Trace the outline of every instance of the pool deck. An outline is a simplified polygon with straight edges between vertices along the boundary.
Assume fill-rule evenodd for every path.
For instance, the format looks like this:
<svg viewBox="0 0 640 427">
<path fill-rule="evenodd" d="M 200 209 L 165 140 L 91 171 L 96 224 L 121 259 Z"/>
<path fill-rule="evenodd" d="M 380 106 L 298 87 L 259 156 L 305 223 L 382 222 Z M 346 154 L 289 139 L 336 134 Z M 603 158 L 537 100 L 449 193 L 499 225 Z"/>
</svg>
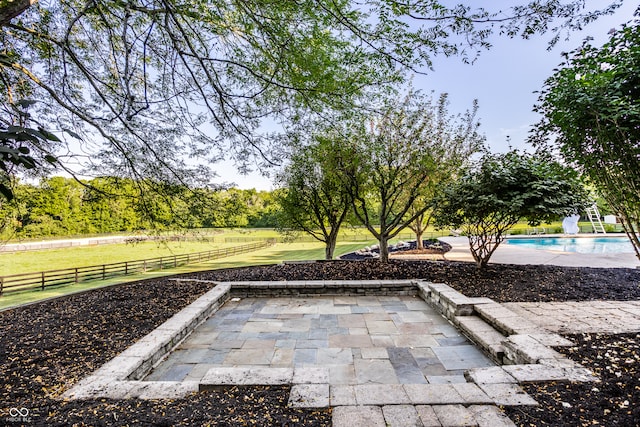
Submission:
<svg viewBox="0 0 640 427">
<path fill-rule="evenodd" d="M 503 264 L 537 264 L 580 267 L 615 268 L 640 268 L 640 260 L 632 253 L 604 254 L 586 254 L 569 252 L 551 251 L 521 247 L 502 243 L 491 258 L 490 263 Z M 455 261 L 465 261 L 474 262 L 469 249 L 469 243 L 467 237 L 443 237 L 439 239 L 451 245 L 453 249 L 444 255 L 444 259 Z M 560 235 L 547 235 L 544 237 L 567 237 Z"/>
</svg>

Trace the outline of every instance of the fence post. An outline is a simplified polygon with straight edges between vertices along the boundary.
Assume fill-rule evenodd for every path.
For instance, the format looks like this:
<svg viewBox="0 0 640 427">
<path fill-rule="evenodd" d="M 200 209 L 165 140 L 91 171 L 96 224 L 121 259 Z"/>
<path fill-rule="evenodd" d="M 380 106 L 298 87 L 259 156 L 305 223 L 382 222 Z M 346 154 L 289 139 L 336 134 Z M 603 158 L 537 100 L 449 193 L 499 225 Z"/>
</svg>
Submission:
<svg viewBox="0 0 640 427">
<path fill-rule="evenodd" d="M 125 275 L 129 274 L 128 273 L 128 262 L 125 262 Z"/>
<path fill-rule="evenodd" d="M 163 264 L 163 259 L 164 258 L 160 257 L 159 266 L 159 270 L 162 270 Z"/>
<path fill-rule="evenodd" d="M 177 266 L 177 259 L 176 255 L 173 256 L 174 262 L 174 268 L 178 267 Z"/>
<path fill-rule="evenodd" d="M 74 270 L 75 276 L 74 278 L 76 285 L 79 281 L 78 268 L 75 268 Z"/>
<path fill-rule="evenodd" d="M 42 272 L 41 275 L 41 288 L 44 292 L 45 286 L 45 272 Z"/>
<path fill-rule="evenodd" d="M 0 277 L 0 294 L 1 296 L 3 292 L 4 282 L 4 277 Z"/>
<path fill-rule="evenodd" d="M 106 278 L 106 267 L 103 263 L 102 268 L 102 280 L 105 280 Z"/>
</svg>

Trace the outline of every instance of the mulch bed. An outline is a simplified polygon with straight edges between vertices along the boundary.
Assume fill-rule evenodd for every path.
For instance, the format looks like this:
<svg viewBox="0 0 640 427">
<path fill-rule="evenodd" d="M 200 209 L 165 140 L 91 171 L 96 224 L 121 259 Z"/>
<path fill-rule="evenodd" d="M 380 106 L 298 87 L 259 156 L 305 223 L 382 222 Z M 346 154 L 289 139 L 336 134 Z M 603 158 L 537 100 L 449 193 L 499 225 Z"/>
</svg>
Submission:
<svg viewBox="0 0 640 427">
<path fill-rule="evenodd" d="M 232 387 L 222 390 L 194 394 L 185 399 L 144 401 L 136 399 L 118 400 L 60 401 L 59 397 L 62 392 L 112 358 L 208 290 L 208 285 L 200 283 L 178 283 L 164 279 L 156 279 L 74 295 L 0 313 L 0 423 L 19 425 L 10 415 L 10 408 L 28 408 L 30 420 L 28 425 L 331 425 L 331 410 L 314 411 L 286 408 L 289 387 Z M 601 269 L 536 266 L 490 265 L 486 271 L 477 272 L 473 264 L 441 261 L 394 261 L 387 264 L 371 261 L 352 262 L 348 261 L 280 265 L 211 271 L 189 275 L 197 278 L 229 281 L 245 280 L 382 279 L 420 278 L 449 284 L 469 296 L 486 296 L 501 302 L 516 301 L 556 301 L 606 299 L 615 300 L 640 300 L 640 271 L 633 269 Z M 508 414 L 518 425 L 637 425 L 640 382 L 640 335 L 573 335 L 577 346 L 565 350 L 570 357 L 595 371 L 602 379 L 602 383 L 582 385 L 549 383 L 528 385 L 527 390 L 542 405 L 534 408 L 507 408 Z"/>
<path fill-rule="evenodd" d="M 599 334 L 582 334 L 567 336 L 576 343 L 575 347 L 557 349 L 573 360 L 589 368 L 601 378 L 599 383 L 576 384 L 551 382 L 525 385 L 523 388 L 541 404 L 537 407 L 516 407 L 506 408 L 506 412 L 517 425 L 526 426 L 591 426 L 595 425 L 610 426 L 636 426 L 640 424 L 640 342 L 640 334 L 603 335 Z"/>
</svg>

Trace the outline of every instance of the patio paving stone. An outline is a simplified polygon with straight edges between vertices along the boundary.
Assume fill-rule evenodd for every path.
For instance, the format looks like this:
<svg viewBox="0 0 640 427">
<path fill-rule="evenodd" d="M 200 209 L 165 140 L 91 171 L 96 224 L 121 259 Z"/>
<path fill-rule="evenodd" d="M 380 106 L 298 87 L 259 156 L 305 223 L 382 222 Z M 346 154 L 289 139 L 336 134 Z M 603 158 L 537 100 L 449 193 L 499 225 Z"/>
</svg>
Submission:
<svg viewBox="0 0 640 427">
<path fill-rule="evenodd" d="M 493 366 L 479 351 L 433 308 L 419 298 L 412 296 L 340 296 L 315 298 L 246 298 L 228 302 L 198 328 L 163 362 L 154 369 L 148 378 L 156 380 L 167 378 L 197 380 L 206 374 L 207 369 L 231 367 L 300 368 L 324 367 L 327 373 L 327 383 L 337 385 L 380 384 L 457 384 L 464 380 L 461 369 Z"/>
</svg>

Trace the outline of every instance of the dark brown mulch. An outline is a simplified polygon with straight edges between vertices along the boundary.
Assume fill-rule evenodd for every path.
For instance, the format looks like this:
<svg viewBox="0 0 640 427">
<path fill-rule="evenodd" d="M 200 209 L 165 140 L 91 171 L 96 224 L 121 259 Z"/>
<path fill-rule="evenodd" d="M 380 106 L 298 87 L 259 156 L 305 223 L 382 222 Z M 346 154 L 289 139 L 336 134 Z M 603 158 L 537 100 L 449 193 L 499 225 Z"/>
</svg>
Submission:
<svg viewBox="0 0 640 427">
<path fill-rule="evenodd" d="M 566 301 L 570 300 L 579 301 L 603 299 L 610 300 L 640 300 L 640 269 L 616 269 L 563 267 L 542 265 L 538 266 L 489 264 L 486 269 L 478 271 L 473 263 L 441 261 L 406 261 L 394 260 L 384 265 L 373 259 L 357 262 L 342 261 L 299 264 L 289 264 L 211 271 L 198 275 L 204 279 L 225 281 L 246 280 L 332 280 L 399 279 L 414 278 L 446 283 L 470 297 L 488 297 L 500 302 L 528 301 L 533 302 Z"/>
<path fill-rule="evenodd" d="M 507 407 L 506 412 L 517 425 L 526 426 L 590 426 L 594 425 L 611 426 L 640 426 L 640 334 L 603 335 L 599 334 L 582 334 L 568 337 L 576 343 L 575 347 L 557 349 L 573 360 L 593 370 L 601 379 L 600 383 L 577 384 L 551 382 L 525 385 L 524 389 L 541 404 L 537 407 Z"/>
<path fill-rule="evenodd" d="M 64 402 L 57 399 L 62 392 L 136 341 L 208 289 L 207 284 L 171 282 L 165 278 L 116 287 L 105 288 L 0 313 L 0 424 L 11 422 L 9 408 L 28 408 L 33 425 L 331 425 L 330 411 L 295 410 L 286 407 L 289 389 L 285 387 L 230 388 L 220 391 L 195 394 L 186 399 L 145 401 L 134 399 L 113 401 L 103 400 Z M 213 271 L 192 276 L 218 280 L 368 279 L 417 278 L 447 283 L 470 296 L 486 296 L 501 301 L 552 301 L 597 299 L 640 300 L 640 272 L 633 269 L 596 269 L 531 266 L 491 265 L 485 272 L 476 272 L 474 265 L 463 263 L 415 261 L 393 261 L 387 265 L 374 261 L 354 262 L 339 262 L 284 265 Z M 640 389 L 638 335 L 586 336 L 573 337 L 580 343 L 569 355 L 602 375 L 602 385 L 582 385 L 546 384 L 528 386 L 528 390 L 542 404 L 538 409 L 511 409 L 509 414 L 520 425 L 584 425 L 595 422 L 605 425 L 632 425 L 638 414 L 633 412 L 640 402 L 636 391 Z"/>
</svg>

